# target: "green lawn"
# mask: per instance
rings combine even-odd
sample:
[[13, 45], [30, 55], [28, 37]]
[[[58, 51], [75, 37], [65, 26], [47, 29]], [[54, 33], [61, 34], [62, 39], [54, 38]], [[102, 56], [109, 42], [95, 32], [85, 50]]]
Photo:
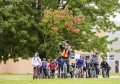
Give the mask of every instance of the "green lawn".
[[29, 78], [27, 79], [32, 78], [32, 75], [20, 74], [0, 74], [0, 79], [3, 78], [3, 79], [12, 78]]
[[[96, 79], [98, 78], [88, 79], [84, 79], [86, 78], [80, 79], [40, 79], [34, 80], [32, 79], [32, 75], [25, 75], [11, 74], [1, 74], [0, 77], [0, 84], [120, 84], [120, 79], [118, 78], [102, 78]], [[113, 75], [117, 76], [120, 76], [120, 74], [111, 73], [112, 77]]]
[[110, 73], [111, 76], [120, 76], [120, 73]]
[[120, 79], [42, 79], [40, 80], [16, 80], [12, 81], [14, 80], [10, 80], [8, 81], [9, 80], [0, 81], [0, 84], [120, 84]]

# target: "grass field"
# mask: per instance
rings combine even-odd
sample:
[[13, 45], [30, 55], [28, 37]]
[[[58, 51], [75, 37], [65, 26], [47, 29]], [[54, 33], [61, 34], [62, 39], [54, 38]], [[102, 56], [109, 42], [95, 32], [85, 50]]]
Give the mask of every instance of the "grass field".
[[0, 74], [0, 78], [32, 78], [32, 75], [20, 74]]
[[[1, 74], [0, 77], [0, 84], [120, 84], [120, 78], [98, 78], [100, 79], [95, 78], [91, 79], [92, 78], [86, 79], [85, 78], [79, 79], [40, 79], [34, 80], [32, 79], [32, 75], [25, 75], [11, 74]], [[113, 75], [117, 76], [120, 76], [120, 74], [115, 74], [113, 73], [110, 75], [115, 76]]]
[[120, 76], [120, 73], [110, 73], [111, 76]]
[[4, 80], [0, 81], [0, 84], [120, 84], [120, 79], [43, 79], [39, 80]]

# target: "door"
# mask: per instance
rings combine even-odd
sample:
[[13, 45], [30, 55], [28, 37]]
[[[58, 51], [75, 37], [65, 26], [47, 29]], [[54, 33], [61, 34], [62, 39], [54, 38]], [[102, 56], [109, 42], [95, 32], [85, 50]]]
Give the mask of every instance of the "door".
[[115, 73], [119, 73], [119, 61], [115, 61]]

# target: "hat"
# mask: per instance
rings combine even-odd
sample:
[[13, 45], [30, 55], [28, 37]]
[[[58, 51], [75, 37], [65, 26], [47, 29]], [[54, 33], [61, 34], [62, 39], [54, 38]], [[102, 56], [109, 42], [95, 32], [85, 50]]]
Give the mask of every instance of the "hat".
[[46, 61], [46, 58], [43, 58], [43, 61]]
[[35, 56], [39, 56], [39, 52], [38, 54], [36, 51]]

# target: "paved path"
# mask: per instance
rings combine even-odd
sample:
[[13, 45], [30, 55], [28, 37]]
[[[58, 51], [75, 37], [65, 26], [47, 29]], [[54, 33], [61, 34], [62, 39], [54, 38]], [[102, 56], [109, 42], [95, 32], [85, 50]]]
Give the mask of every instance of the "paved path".
[[[111, 76], [108, 78], [120, 78], [120, 76]], [[101, 76], [99, 76], [99, 78], [104, 78]]]
[[32, 80], [32, 78], [0, 78], [0, 80]]

